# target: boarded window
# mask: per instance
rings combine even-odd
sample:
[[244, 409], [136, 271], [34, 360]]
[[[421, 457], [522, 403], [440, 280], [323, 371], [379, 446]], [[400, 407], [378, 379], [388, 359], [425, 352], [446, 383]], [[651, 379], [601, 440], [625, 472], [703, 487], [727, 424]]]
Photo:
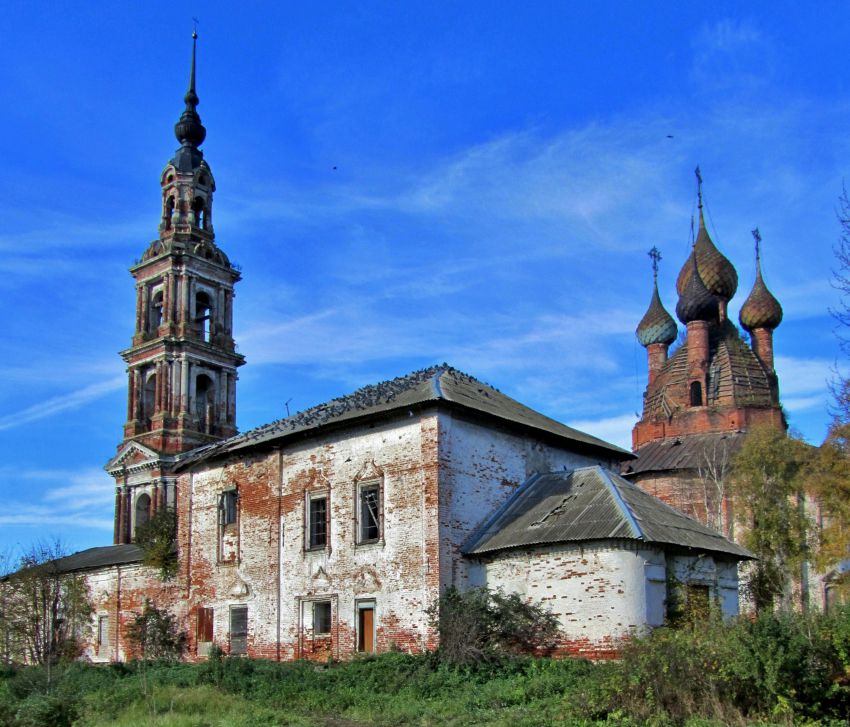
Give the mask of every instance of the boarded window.
[[232, 606], [230, 609], [230, 655], [243, 655], [247, 653], [248, 621], [248, 610], [247, 606]]
[[97, 650], [100, 652], [106, 648], [108, 644], [108, 639], [109, 619], [108, 615], [98, 616], [97, 625]]
[[328, 512], [326, 496], [315, 496], [310, 498], [309, 502], [308, 525], [309, 548], [316, 548], [325, 547], [327, 543], [327, 518]]
[[313, 631], [314, 635], [329, 635], [331, 632], [331, 627], [332, 623], [331, 618], [332, 610], [330, 601], [321, 601], [313, 603]]
[[230, 490], [221, 493], [220, 500], [221, 525], [226, 526], [237, 522], [237, 504], [238, 494], [236, 490]]
[[214, 612], [212, 608], [198, 608], [197, 630], [196, 635], [198, 643], [207, 643], [213, 641], [214, 625]]
[[380, 534], [380, 492], [379, 485], [375, 483], [361, 486], [359, 492], [359, 526], [358, 541], [362, 543], [379, 540]]

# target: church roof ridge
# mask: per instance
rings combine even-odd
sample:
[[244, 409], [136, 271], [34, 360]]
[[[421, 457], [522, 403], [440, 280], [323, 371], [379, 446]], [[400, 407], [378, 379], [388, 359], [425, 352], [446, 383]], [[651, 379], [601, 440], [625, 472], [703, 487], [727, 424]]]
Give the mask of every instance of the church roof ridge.
[[611, 456], [621, 459], [632, 456], [630, 452], [598, 438], [567, 426], [528, 407], [504, 394], [494, 387], [446, 363], [442, 363], [414, 371], [408, 374], [361, 387], [350, 393], [319, 404], [287, 417], [276, 420], [225, 440], [197, 448], [180, 457], [180, 467], [184, 468], [201, 461], [253, 446], [294, 435], [310, 432], [323, 427], [430, 403], [444, 402], [517, 424], [534, 428], [591, 448], [604, 450]]

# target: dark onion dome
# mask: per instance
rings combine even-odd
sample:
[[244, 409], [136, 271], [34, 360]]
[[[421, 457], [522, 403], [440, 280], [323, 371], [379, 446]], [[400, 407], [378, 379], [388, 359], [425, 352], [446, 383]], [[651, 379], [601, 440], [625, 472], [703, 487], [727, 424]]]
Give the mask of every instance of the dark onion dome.
[[[705, 226], [704, 216], [702, 207], [700, 207], [698, 236], [694, 245], [694, 255], [696, 259], [699, 276], [710, 293], [723, 300], [729, 301], [735, 294], [738, 284], [738, 278], [736, 270], [729, 260], [717, 249], [710, 237]], [[691, 255], [682, 268], [677, 279], [677, 291], [681, 297], [688, 281], [693, 260]]]
[[695, 249], [691, 257], [690, 274], [685, 283], [684, 288], [681, 293], [676, 308], [676, 312], [679, 319], [684, 325], [694, 321], [717, 321], [719, 309], [717, 297], [709, 291], [698, 274], [698, 267], [692, 263], [696, 253]]
[[756, 279], [752, 290], [740, 310], [739, 319], [743, 328], [749, 332], [758, 329], [766, 329], [773, 330], [781, 323], [783, 316], [783, 311], [779, 302], [768, 289], [762, 278], [760, 263], [757, 258]]
[[654, 286], [650, 304], [648, 309], [638, 325], [636, 332], [637, 337], [642, 346], [647, 347], [652, 344], [665, 344], [669, 345], [675, 341], [678, 333], [676, 323], [672, 317], [666, 310], [661, 302], [656, 282]]
[[206, 131], [196, 110], [199, 100], [195, 88], [196, 47], [197, 33], [193, 31], [193, 45], [189, 87], [184, 98], [186, 106], [175, 127], [175, 134], [180, 144], [195, 147], [202, 145], [206, 135]]

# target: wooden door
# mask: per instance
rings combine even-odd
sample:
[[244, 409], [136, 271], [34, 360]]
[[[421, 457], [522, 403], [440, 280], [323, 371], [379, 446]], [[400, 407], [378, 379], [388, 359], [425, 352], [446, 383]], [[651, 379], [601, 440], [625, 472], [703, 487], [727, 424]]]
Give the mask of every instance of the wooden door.
[[359, 616], [358, 631], [358, 651], [369, 653], [374, 653], [374, 607], [360, 607], [358, 611]]

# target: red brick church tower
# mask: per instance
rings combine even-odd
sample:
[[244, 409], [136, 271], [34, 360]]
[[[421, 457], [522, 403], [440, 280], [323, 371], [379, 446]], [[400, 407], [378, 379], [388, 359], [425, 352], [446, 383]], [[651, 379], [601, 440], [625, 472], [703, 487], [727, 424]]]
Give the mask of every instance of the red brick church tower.
[[130, 543], [137, 526], [146, 521], [157, 509], [175, 502], [173, 466], [179, 453], [236, 434], [235, 392], [238, 368], [245, 360], [236, 350], [232, 334], [234, 284], [242, 277], [216, 243], [213, 222], [214, 177], [199, 147], [207, 135], [196, 109], [199, 102], [195, 86], [196, 32], [193, 37], [190, 79], [183, 112], [174, 128], [180, 146], [161, 174], [162, 211], [158, 239], [153, 241], [130, 271], [136, 282], [136, 317], [131, 346], [121, 353], [128, 367], [128, 407], [123, 440], [116, 455], [105, 467], [117, 480], [114, 543]]
[[705, 226], [701, 182], [698, 171], [699, 228], [691, 253], [678, 275], [676, 314], [687, 330], [683, 344], [668, 357], [669, 346], [677, 339], [677, 325], [662, 305], [657, 286], [657, 268], [660, 255], [655, 247], [651, 252], [655, 280], [650, 305], [635, 333], [648, 354], [648, 380], [642, 416], [633, 429], [633, 448], [639, 459], [625, 464], [625, 475], [647, 491], [692, 516], [731, 535], [731, 525], [724, 479], [745, 431], [754, 426], [764, 424], [784, 429], [788, 427], [780, 406], [778, 383], [773, 360], [773, 331], [782, 320], [782, 308], [763, 282], [760, 263], [758, 230], [754, 231], [757, 269], [755, 285], [740, 311], [740, 324], [750, 335], [750, 344], [744, 341], [735, 325], [727, 317], [727, 306], [737, 290], [738, 277], [735, 268], [713, 243]]

